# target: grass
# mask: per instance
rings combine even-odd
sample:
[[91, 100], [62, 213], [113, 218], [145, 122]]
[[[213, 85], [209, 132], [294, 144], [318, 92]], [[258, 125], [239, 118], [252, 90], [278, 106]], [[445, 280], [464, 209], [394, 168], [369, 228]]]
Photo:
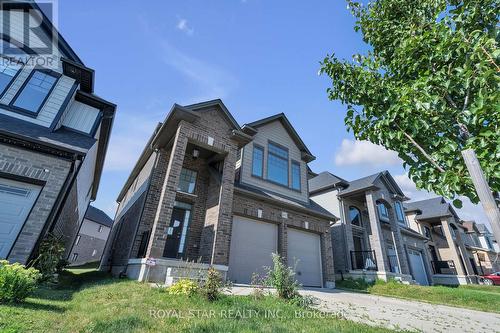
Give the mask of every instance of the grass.
[[422, 286], [401, 284], [394, 281], [384, 282], [379, 280], [374, 284], [368, 283], [360, 279], [358, 280], [347, 279], [343, 281], [337, 281], [337, 287], [343, 289], [357, 290], [372, 294], [409, 299], [470, 309], [489, 312], [500, 313], [500, 288], [495, 286], [470, 285], [454, 287], [446, 286]]
[[270, 296], [256, 300], [251, 296], [226, 296], [211, 304], [200, 296], [172, 296], [157, 288], [152, 288], [148, 285], [128, 280], [113, 279], [102, 273], [89, 270], [85, 267], [70, 270], [61, 275], [58, 287], [40, 287], [33, 296], [27, 299], [25, 303], [15, 305], [9, 304], [0, 305], [0, 332], [232, 332], [390, 332], [384, 329], [371, 327], [345, 320], [340, 317], [328, 316], [321, 312], [303, 309]]

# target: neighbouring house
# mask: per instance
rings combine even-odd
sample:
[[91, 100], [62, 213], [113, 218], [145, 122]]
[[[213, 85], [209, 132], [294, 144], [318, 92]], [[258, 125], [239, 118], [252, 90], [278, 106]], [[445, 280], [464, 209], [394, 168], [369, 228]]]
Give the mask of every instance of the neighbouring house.
[[474, 260], [473, 268], [476, 274], [481, 275], [485, 275], [500, 271], [500, 253], [494, 248], [494, 244], [491, 239], [492, 235], [484, 224], [478, 224], [473, 221], [463, 221], [462, 224], [465, 229], [465, 245], [470, 257]]
[[310, 172], [309, 187], [311, 199], [333, 214], [341, 218], [340, 223], [334, 224], [331, 228], [331, 234], [337, 278], [361, 278], [367, 281], [372, 281], [378, 278], [385, 280], [393, 278], [412, 283], [427, 285], [432, 284], [432, 276], [428, 259], [425, 248], [425, 238], [410, 228], [403, 209], [403, 203], [407, 198], [388, 171], [384, 171], [376, 174], [351, 181], [345, 180], [328, 172], [324, 172], [317, 174]]
[[108, 237], [114, 221], [105, 213], [101, 210], [91, 205], [90, 205], [86, 213], [77, 236], [75, 240], [68, 260], [70, 265], [81, 265], [100, 261]]
[[433, 270], [433, 279], [435, 284], [446, 284], [453, 285], [473, 283], [477, 282], [476, 276], [478, 272], [473, 258], [466, 247], [465, 239], [467, 239], [466, 230], [457, 214], [451, 205], [442, 196], [430, 199], [405, 203], [405, 211], [411, 228], [425, 236], [427, 240], [427, 249]]
[[[69, 255], [73, 242], [82, 222], [89, 203], [96, 198], [115, 112], [115, 105], [102, 99], [94, 94], [94, 71], [86, 66], [57, 31], [34, 2], [2, 2], [0, 16], [4, 18], [0, 38], [2, 50], [0, 60], [0, 259], [26, 264], [37, 255], [38, 244], [50, 233], [61, 239], [65, 247], [65, 258]], [[35, 31], [36, 43], [30, 40], [30, 46], [23, 43], [28, 35], [22, 32]], [[28, 29], [27, 23], [34, 20], [41, 23]]]
[[330, 225], [338, 218], [310, 200], [307, 181], [307, 164], [315, 158], [305, 145], [284, 114], [275, 115], [240, 127], [220, 99], [187, 106], [174, 105], [167, 117], [155, 130], [118, 197], [118, 207], [113, 228], [101, 264], [101, 269], [142, 281], [147, 280], [168, 284], [195, 271], [204, 271], [211, 265], [234, 283], [251, 283], [254, 273], [265, 274], [264, 267], [272, 265], [271, 254], [278, 253], [295, 269], [298, 280], [305, 286], [334, 287], [334, 273], [330, 233]]
[[500, 252], [500, 248], [498, 243], [494, 236], [488, 228], [483, 224], [477, 224], [478, 233], [478, 237], [481, 245], [483, 247], [496, 252]]

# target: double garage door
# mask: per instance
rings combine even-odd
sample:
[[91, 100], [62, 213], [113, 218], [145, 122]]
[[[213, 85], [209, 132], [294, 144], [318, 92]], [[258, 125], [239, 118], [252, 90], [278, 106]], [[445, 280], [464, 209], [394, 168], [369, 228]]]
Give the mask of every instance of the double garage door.
[[0, 179], [0, 259], [7, 257], [31, 209], [37, 198], [41, 188], [40, 186], [4, 179]]
[[[255, 274], [262, 276], [266, 273], [265, 267], [272, 267], [272, 253], [277, 253], [278, 249], [278, 226], [274, 224], [259, 221], [241, 217], [235, 216], [233, 222], [228, 275], [229, 279], [236, 283], [248, 284], [252, 283], [252, 276]], [[321, 287], [322, 283], [321, 266], [320, 237], [315, 234], [290, 228], [288, 228], [288, 249], [287, 256], [289, 261], [288, 265], [295, 268], [297, 280], [304, 286], [314, 286]]]

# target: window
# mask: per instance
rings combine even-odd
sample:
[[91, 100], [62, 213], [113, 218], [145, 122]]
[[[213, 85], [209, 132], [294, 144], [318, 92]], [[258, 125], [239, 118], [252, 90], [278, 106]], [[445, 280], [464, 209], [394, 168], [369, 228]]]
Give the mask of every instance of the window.
[[424, 233], [427, 238], [431, 240], [432, 240], [432, 235], [431, 230], [428, 226], [424, 226]]
[[80, 241], [81, 237], [81, 235], [78, 235], [75, 241], [75, 245], [78, 245]]
[[378, 203], [377, 206], [378, 210], [379, 218], [384, 221], [388, 221], [389, 220], [389, 216], [387, 207], [382, 203]]
[[78, 257], [78, 253], [73, 253], [72, 257], [72, 261], [76, 261]]
[[52, 90], [57, 80], [55, 75], [39, 70], [34, 70], [29, 80], [25, 84], [16, 98], [13, 103], [14, 106], [33, 113], [37, 113], [40, 109]]
[[268, 164], [267, 168], [268, 173], [267, 178], [272, 181], [285, 186], [288, 186], [288, 150], [285, 149], [273, 143], [269, 143], [268, 150]]
[[0, 58], [0, 95], [4, 93], [7, 88], [10, 84], [14, 77], [18, 72], [20, 70], [21, 66], [20, 64], [14, 61], [7, 58], [1, 57]]
[[197, 172], [195, 171], [183, 168], [181, 171], [178, 188], [177, 190], [183, 192], [193, 194], [195, 190]]
[[262, 147], [255, 145], [253, 147], [252, 168], [252, 175], [255, 176], [259, 177], [263, 177], [263, 173], [264, 155], [264, 151]]
[[487, 236], [484, 237], [487, 243], [488, 248], [491, 250], [493, 250], [493, 248], [494, 250], [493, 245], [489, 237]]
[[292, 188], [296, 190], [300, 190], [301, 188], [301, 178], [300, 163], [295, 161], [292, 161], [291, 167], [292, 181]]
[[103, 226], [101, 225], [99, 225], [98, 230], [98, 231], [100, 234], [103, 230]]
[[401, 202], [396, 202], [395, 204], [396, 216], [399, 223], [405, 226], [406, 226], [406, 221], [403, 209]]
[[361, 227], [362, 226], [361, 221], [361, 213], [359, 209], [353, 206], [349, 207], [349, 217], [351, 224]]

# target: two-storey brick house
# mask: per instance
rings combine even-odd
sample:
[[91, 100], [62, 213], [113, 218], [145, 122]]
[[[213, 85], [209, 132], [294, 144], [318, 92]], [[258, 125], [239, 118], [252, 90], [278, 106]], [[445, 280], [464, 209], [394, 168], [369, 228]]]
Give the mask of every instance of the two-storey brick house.
[[[90, 201], [96, 198], [116, 106], [94, 95], [94, 70], [87, 68], [34, 2], [2, 2], [0, 16], [2, 20], [0, 67], [0, 259], [6, 258], [12, 262], [27, 263], [37, 255], [37, 247], [47, 234], [51, 233], [63, 240], [67, 256]], [[27, 35], [22, 33], [33, 29], [26, 26], [30, 20], [41, 20], [36, 36], [37, 42], [32, 45], [23, 44]], [[45, 46], [41, 55], [40, 44]]]
[[395, 278], [424, 285], [432, 284], [432, 276], [425, 246], [425, 237], [410, 228], [403, 209], [403, 203], [407, 198], [388, 171], [378, 173], [351, 181], [345, 180], [328, 172], [317, 174], [310, 172], [309, 184], [311, 199], [329, 211], [333, 214], [340, 216], [341, 222], [333, 225], [331, 229], [335, 266], [337, 277], [363, 278], [368, 281], [372, 281], [378, 278], [386, 280], [390, 278]]
[[[271, 253], [279, 253], [297, 272], [297, 278], [305, 286], [334, 286], [334, 273], [329, 227], [336, 217], [309, 200], [307, 178], [307, 163], [315, 159], [285, 116], [280, 114], [240, 127], [220, 99], [187, 106], [174, 105], [164, 122], [157, 127], [118, 197], [119, 204], [113, 229], [100, 267], [135, 279], [154, 281], [168, 284], [178, 277], [188, 275], [191, 270], [206, 270], [210, 264], [220, 271], [229, 279], [237, 283], [251, 283], [253, 273], [263, 273], [264, 267], [272, 265]], [[147, 263], [152, 263], [155, 258], [154, 266], [147, 267]]]

